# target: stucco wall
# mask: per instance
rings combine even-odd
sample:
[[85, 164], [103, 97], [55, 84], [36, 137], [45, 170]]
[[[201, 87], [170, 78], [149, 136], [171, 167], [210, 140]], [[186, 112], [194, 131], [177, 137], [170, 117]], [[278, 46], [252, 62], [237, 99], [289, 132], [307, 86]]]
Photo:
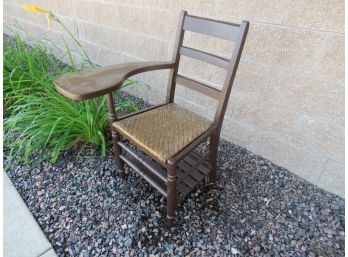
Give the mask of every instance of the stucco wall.
[[[60, 16], [72, 31], [79, 36], [93, 60], [102, 65], [138, 60], [167, 60], [171, 57], [175, 30], [180, 9], [185, 9], [191, 14], [228, 21], [239, 22], [243, 19], [251, 21], [249, 33], [223, 126], [222, 137], [265, 157], [327, 190], [343, 196], [344, 192], [344, 0], [285, 0], [281, 1], [267, 0], [252, 1], [232, 0], [194, 0], [190, 1], [132, 0], [127, 1], [107, 0], [103, 1], [89, 0], [11, 1], [7, 0], [4, 4], [4, 19], [8, 22], [12, 19], [17, 19], [31, 36], [52, 39], [58, 46], [63, 46], [61, 28], [56, 24], [48, 31], [45, 18], [40, 14], [24, 12], [20, 6], [25, 3], [38, 5], [51, 10]], [[153, 103], [164, 101], [167, 71], [150, 73], [137, 77], [153, 87], [150, 91], [143, 87], [131, 90], [132, 93]], [[219, 86], [224, 75], [223, 70], [195, 61], [184, 58], [181, 67], [182, 72]], [[196, 112], [212, 117], [215, 105], [213, 101], [197, 93], [179, 86], [177, 92], [176, 101], [195, 110]], [[233, 45], [223, 41], [217, 41], [207, 37], [200, 37], [193, 33], [188, 33], [185, 39], [186, 44], [208, 50], [224, 56], [230, 56]]]

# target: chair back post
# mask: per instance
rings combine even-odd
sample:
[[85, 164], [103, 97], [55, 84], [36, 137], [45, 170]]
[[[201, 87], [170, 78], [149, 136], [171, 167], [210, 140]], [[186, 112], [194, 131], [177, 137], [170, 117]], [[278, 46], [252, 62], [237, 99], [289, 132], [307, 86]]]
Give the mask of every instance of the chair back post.
[[178, 27], [174, 44], [173, 57], [172, 59], [175, 64], [173, 69], [170, 70], [170, 72], [168, 82], [167, 92], [166, 99], [166, 103], [172, 103], [174, 100], [175, 88], [176, 84], [175, 79], [176, 75], [177, 75], [180, 58], [179, 49], [182, 44], [184, 36], [184, 32], [183, 27], [185, 17], [187, 13], [186, 11], [181, 11], [178, 24]]
[[[218, 100], [218, 103], [214, 119], [215, 136], [219, 137], [223, 121], [230, 95], [245, 42], [249, 26], [249, 22], [243, 20], [241, 24], [236, 24], [188, 15], [186, 11], [182, 11], [180, 15], [176, 37], [174, 45], [173, 56], [174, 67], [170, 72], [167, 91], [166, 103], [171, 103], [174, 101], [175, 89], [177, 83], [198, 92]], [[181, 54], [182, 55], [224, 68], [227, 72], [222, 89], [220, 90], [198, 81], [180, 74], [178, 72]], [[186, 30], [197, 33], [235, 42], [231, 59], [227, 59], [210, 53], [189, 47], [183, 45], [184, 34]]]
[[218, 104], [214, 120], [214, 122], [217, 126], [216, 127], [217, 131], [215, 132], [219, 135], [220, 133], [224, 117], [229, 99], [231, 91], [236, 74], [239, 64], [241, 56], [245, 43], [249, 27], [249, 21], [242, 21], [240, 28], [239, 38], [235, 41], [236, 43], [229, 66], [227, 69], [227, 73], [225, 79]]

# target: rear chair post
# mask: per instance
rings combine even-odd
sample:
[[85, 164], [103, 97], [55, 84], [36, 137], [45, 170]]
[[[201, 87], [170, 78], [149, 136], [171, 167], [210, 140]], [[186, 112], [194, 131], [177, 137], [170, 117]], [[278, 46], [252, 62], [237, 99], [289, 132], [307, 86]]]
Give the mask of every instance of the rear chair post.
[[181, 11], [178, 23], [178, 28], [176, 34], [176, 38], [174, 43], [174, 47], [172, 60], [174, 63], [174, 68], [171, 69], [169, 74], [167, 92], [166, 99], [166, 103], [172, 103], [174, 100], [175, 89], [176, 85], [175, 78], [177, 74], [179, 65], [180, 59], [179, 49], [183, 42], [184, 36], [184, 29], [183, 31], [184, 20], [187, 13], [186, 11]]
[[[124, 163], [122, 159], [120, 157], [121, 153], [121, 149], [119, 145], [118, 146], [119, 137], [118, 133], [114, 130], [112, 125], [116, 120], [117, 122], [117, 118], [115, 110], [114, 101], [112, 93], [109, 93], [107, 96], [108, 105], [109, 119], [110, 126], [112, 135], [112, 140], [116, 165], [118, 169], [120, 177], [123, 179], [125, 175], [124, 170]], [[114, 175], [116, 175], [115, 172]]]
[[217, 159], [218, 149], [219, 139], [219, 135], [217, 132], [217, 128], [212, 134], [209, 139], [209, 162], [212, 167], [212, 169], [211, 173], [208, 177], [209, 183], [215, 183], [217, 175]]

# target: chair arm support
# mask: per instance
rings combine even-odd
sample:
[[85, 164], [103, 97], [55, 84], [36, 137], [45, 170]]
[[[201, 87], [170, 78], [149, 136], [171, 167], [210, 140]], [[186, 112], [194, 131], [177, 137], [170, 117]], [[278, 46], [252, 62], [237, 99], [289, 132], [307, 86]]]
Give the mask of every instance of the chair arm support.
[[171, 61], [169, 62], [140, 62], [120, 64], [113, 65], [67, 75], [56, 79], [54, 83], [58, 92], [67, 97], [74, 100], [84, 100], [89, 99], [110, 93], [120, 88], [123, 82], [129, 77], [139, 73], [155, 70], [168, 69], [174, 68], [175, 64]]

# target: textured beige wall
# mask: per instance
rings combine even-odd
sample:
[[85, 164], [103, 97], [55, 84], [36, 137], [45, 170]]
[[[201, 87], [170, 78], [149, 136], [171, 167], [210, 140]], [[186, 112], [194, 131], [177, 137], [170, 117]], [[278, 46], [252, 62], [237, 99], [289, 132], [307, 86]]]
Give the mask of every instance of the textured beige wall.
[[[30, 35], [49, 39], [62, 46], [62, 31], [56, 24], [48, 31], [45, 18], [37, 14], [24, 12], [20, 7], [23, 3], [36, 4], [49, 9], [59, 15], [73, 32], [77, 34], [86, 47], [93, 60], [102, 65], [138, 60], [169, 60], [173, 47], [173, 42], [179, 11], [184, 9], [193, 14], [228, 21], [239, 22], [243, 19], [249, 20], [251, 25], [247, 41], [235, 82], [223, 127], [223, 137], [233, 142], [267, 158], [325, 189], [340, 195], [344, 196], [344, 0], [261, 0], [255, 1], [229, 0], [194, 0], [190, 1], [132, 0], [127, 1], [111, 0], [98, 1], [89, 0], [11, 1], [7, 0], [4, 4], [4, 17], [7, 21], [16, 18]], [[142, 88], [132, 89], [132, 93], [153, 103], [157, 103], [164, 100], [167, 72], [161, 71], [142, 75], [137, 78], [153, 86], [151, 91]], [[219, 87], [225, 72], [215, 67], [184, 58], [180, 68], [184, 73], [207, 81]], [[195, 110], [199, 113], [212, 117], [215, 104], [211, 99], [179, 86], [176, 101]], [[189, 32], [185, 38], [186, 44], [215, 52], [224, 56], [230, 56], [233, 45], [224, 41], [218, 41]]]

